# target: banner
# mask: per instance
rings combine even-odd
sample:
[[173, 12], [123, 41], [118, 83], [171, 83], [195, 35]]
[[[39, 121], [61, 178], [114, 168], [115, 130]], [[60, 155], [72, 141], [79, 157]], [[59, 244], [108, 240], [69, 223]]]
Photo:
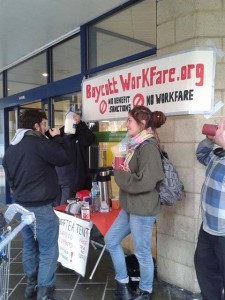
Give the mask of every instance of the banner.
[[151, 111], [159, 110], [167, 114], [173, 115], [182, 114], [194, 114], [210, 112], [213, 105], [214, 95], [215, 65], [215, 52], [211, 49], [205, 49], [201, 50], [194, 50], [175, 54], [153, 60], [153, 59], [137, 65], [115, 71], [110, 73], [84, 80], [82, 84], [82, 94], [83, 118], [85, 121], [106, 120], [122, 118], [127, 118], [128, 111], [137, 105], [143, 105], [149, 107]]
[[59, 249], [59, 254], [58, 261], [65, 267], [73, 270], [77, 272], [83, 276], [85, 276], [87, 259], [89, 250], [90, 232], [92, 225], [92, 223], [70, 215], [57, 211], [55, 211], [59, 219], [60, 226], [59, 227], [59, 237], [58, 241]]

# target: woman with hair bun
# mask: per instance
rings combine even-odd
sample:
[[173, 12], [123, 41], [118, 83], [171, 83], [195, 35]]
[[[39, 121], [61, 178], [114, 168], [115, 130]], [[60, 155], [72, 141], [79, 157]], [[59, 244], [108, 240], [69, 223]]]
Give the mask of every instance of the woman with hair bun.
[[[116, 288], [114, 292], [115, 299], [126, 300], [130, 299], [137, 300], [147, 300], [151, 299], [154, 273], [154, 266], [151, 251], [151, 243], [152, 229], [155, 222], [160, 211], [160, 199], [156, 187], [157, 183], [163, 180], [164, 175], [162, 165], [160, 154], [155, 137], [156, 129], [160, 127], [165, 123], [166, 119], [165, 115], [161, 111], [151, 112], [146, 106], [136, 106], [129, 112], [126, 126], [130, 140], [125, 161], [119, 170], [114, 170], [115, 181], [119, 187], [119, 198], [121, 210], [115, 221], [105, 236], [106, 247], [110, 253], [115, 271]], [[124, 253], [120, 243], [130, 232], [132, 237], [134, 248], [134, 253], [138, 260], [140, 268], [140, 278], [139, 287], [133, 296], [127, 285], [129, 281]], [[151, 139], [155, 142], [146, 142]]]

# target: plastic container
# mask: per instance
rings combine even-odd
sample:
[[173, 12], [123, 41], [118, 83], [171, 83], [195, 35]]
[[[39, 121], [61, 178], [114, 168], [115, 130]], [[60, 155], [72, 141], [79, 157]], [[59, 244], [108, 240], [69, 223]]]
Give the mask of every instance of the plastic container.
[[98, 185], [97, 182], [92, 182], [91, 196], [92, 198], [92, 211], [95, 212], [99, 212], [100, 210], [101, 205], [100, 198], [100, 190]]
[[112, 203], [112, 209], [114, 210], [119, 209], [120, 205], [119, 207], [119, 198], [117, 197], [112, 197], [111, 201]]
[[65, 123], [64, 132], [67, 134], [75, 134], [76, 132], [76, 123], [74, 119], [73, 120], [74, 112], [70, 112], [68, 113], [67, 114], [65, 119]]
[[90, 191], [88, 190], [81, 190], [76, 193], [76, 197], [77, 197], [81, 200], [79, 201], [83, 201], [83, 198], [87, 196], [90, 196]]

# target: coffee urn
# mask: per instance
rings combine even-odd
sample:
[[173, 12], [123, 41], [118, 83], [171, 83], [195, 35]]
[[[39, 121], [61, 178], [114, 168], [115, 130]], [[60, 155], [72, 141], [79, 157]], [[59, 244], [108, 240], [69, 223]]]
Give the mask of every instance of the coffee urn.
[[111, 181], [111, 177], [110, 170], [106, 168], [103, 168], [99, 170], [98, 177], [98, 184], [100, 191], [100, 201], [101, 203], [100, 212], [108, 212], [109, 210], [110, 205], [111, 201], [112, 193]]

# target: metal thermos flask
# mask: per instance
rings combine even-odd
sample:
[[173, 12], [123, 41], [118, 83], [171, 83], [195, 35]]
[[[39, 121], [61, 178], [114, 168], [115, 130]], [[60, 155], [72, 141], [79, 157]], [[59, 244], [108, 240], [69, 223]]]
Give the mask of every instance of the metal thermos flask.
[[109, 210], [112, 193], [111, 183], [111, 179], [110, 170], [106, 169], [104, 170], [99, 171], [98, 180], [98, 184], [100, 191], [100, 196], [101, 206], [100, 211], [103, 212], [108, 212]]

